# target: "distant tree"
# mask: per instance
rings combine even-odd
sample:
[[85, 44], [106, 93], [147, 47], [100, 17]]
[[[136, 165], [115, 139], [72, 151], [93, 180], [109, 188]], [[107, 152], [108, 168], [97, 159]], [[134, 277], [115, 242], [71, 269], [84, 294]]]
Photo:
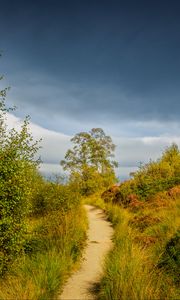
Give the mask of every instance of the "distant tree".
[[118, 166], [117, 162], [113, 161], [115, 147], [110, 136], [107, 136], [101, 128], [94, 128], [89, 132], [81, 132], [75, 135], [71, 140], [74, 145], [73, 148], [68, 150], [65, 156], [65, 160], [60, 161], [61, 166], [66, 170], [70, 171], [70, 178], [77, 181], [82, 188], [83, 185], [83, 192], [86, 194], [93, 192], [100, 186], [107, 186], [111, 184], [115, 181], [115, 175], [114, 168]]

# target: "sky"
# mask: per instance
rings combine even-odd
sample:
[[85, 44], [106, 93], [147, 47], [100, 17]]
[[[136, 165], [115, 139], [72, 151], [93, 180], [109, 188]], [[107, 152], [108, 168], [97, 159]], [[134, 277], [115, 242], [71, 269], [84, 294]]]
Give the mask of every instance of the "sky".
[[39, 1], [0, 1], [0, 50], [2, 54], [0, 61], [0, 74], [4, 74], [4, 80], [0, 82], [1, 86], [11, 86], [6, 102], [10, 105], [16, 105], [18, 109], [13, 114], [9, 114], [8, 121], [10, 125], [17, 126], [27, 114], [31, 116], [31, 129], [35, 138], [43, 137], [41, 154], [43, 162], [41, 170], [45, 175], [54, 172], [61, 172], [59, 162], [64, 156], [67, 149], [71, 147], [70, 138], [78, 132], [87, 131], [94, 127], [101, 127], [113, 140], [116, 145], [116, 160], [120, 163], [116, 174], [122, 179], [127, 178], [129, 173], [137, 169], [141, 161], [145, 163], [152, 159], [157, 159], [165, 148], [175, 141], [180, 146], [180, 18], [180, 1], [173, 0], [143, 1], [138, 0], [114, 1], [99, 0]]

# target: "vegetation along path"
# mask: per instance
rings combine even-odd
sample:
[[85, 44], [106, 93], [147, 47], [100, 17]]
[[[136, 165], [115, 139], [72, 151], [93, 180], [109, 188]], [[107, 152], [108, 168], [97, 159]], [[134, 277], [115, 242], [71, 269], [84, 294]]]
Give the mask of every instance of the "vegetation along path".
[[106, 216], [102, 210], [89, 205], [85, 205], [85, 209], [87, 210], [89, 222], [88, 239], [88, 243], [84, 255], [82, 262], [81, 268], [75, 273], [70, 278], [64, 288], [64, 290], [59, 299], [92, 299], [96, 298], [93, 295], [93, 288], [99, 280], [101, 276], [102, 272], [103, 260], [105, 256], [110, 249], [112, 245], [111, 237], [112, 237], [113, 230], [110, 223], [106, 220]]

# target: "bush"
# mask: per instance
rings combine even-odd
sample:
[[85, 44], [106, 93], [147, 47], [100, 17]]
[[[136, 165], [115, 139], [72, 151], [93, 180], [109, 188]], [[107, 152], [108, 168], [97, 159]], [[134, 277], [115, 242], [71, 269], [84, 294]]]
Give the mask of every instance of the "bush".
[[135, 189], [137, 194], [142, 200], [146, 200], [157, 193], [163, 191], [170, 189], [176, 185], [180, 184], [180, 152], [177, 145], [173, 144], [165, 150], [162, 156], [159, 160], [155, 162], [151, 162], [143, 166], [141, 166], [139, 170], [134, 176]]
[[2, 275], [9, 265], [17, 256], [21, 252], [23, 247], [25, 224], [25, 217], [26, 217], [30, 206], [31, 182], [31, 177], [39, 161], [33, 158], [38, 150], [38, 146], [37, 142], [33, 143], [33, 139], [31, 135], [28, 131], [29, 118], [26, 118], [23, 124], [20, 132], [15, 131], [15, 129], [8, 131], [5, 124], [6, 110], [4, 99], [1, 99], [0, 104], [0, 125], [1, 123], [0, 132], [0, 250], [0, 275]]
[[136, 207], [141, 206], [141, 202], [148, 201], [152, 199], [158, 193], [163, 192], [169, 190], [169, 193], [176, 195], [179, 191], [178, 187], [177, 187], [180, 183], [180, 152], [177, 146], [173, 144], [173, 145], [166, 149], [161, 158], [155, 162], [151, 162], [140, 167], [140, 168], [137, 172], [133, 174], [133, 178], [122, 183], [120, 185], [116, 190], [111, 189], [111, 188], [102, 194], [102, 198], [107, 202], [115, 203], [123, 206], [124, 207]]
[[145, 215], [141, 216], [136, 216], [128, 223], [132, 226], [136, 228], [138, 228], [139, 231], [142, 232], [148, 227], [158, 223], [161, 221], [159, 218], [150, 216], [151, 215]]
[[73, 208], [79, 204], [80, 202], [80, 196], [78, 191], [74, 190], [74, 186], [70, 185], [71, 184], [64, 185], [46, 181], [41, 178], [39, 178], [38, 183], [35, 188], [34, 193], [32, 200], [32, 214], [35, 215], [44, 215], [50, 212], [52, 212], [58, 210], [65, 212]]
[[116, 185], [111, 186], [108, 190], [107, 190], [102, 193], [101, 197], [104, 201], [106, 203], [110, 203], [114, 201], [115, 198], [116, 200], [116, 195], [119, 191], [119, 187]]
[[159, 268], [164, 268], [168, 274], [172, 276], [176, 284], [180, 283], [180, 230], [178, 230], [175, 234], [167, 243], [163, 254], [158, 265]]

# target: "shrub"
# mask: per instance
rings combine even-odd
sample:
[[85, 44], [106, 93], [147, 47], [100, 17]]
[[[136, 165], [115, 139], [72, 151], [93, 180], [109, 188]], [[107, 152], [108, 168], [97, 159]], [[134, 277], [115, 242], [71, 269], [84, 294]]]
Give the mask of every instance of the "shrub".
[[175, 234], [167, 243], [165, 247], [164, 253], [162, 255], [160, 261], [158, 265], [159, 268], [164, 268], [168, 274], [172, 276], [176, 284], [180, 283], [180, 230], [178, 230]]
[[101, 197], [104, 201], [106, 203], [112, 203], [110, 202], [114, 201], [115, 198], [117, 193], [118, 193], [119, 189], [120, 188], [116, 185], [114, 185], [107, 190], [102, 193]]
[[61, 212], [65, 212], [72, 208], [76, 206], [80, 203], [80, 196], [78, 191], [73, 189], [75, 188], [69, 184], [65, 185], [59, 184], [52, 182], [48, 182], [40, 178], [39, 181], [38, 185], [36, 187], [32, 200], [32, 214], [43, 215], [44, 215], [52, 211], [60, 210]]
[[158, 193], [162, 193], [165, 191], [169, 190], [169, 196], [171, 193], [172, 198], [179, 194], [180, 174], [180, 154], [179, 150], [177, 146], [173, 144], [173, 145], [166, 149], [161, 158], [155, 162], [150, 161], [148, 164], [142, 165], [138, 171], [133, 174], [133, 178], [122, 183], [120, 185], [115, 191], [111, 188], [102, 194], [102, 198], [107, 202], [110, 202], [121, 205], [124, 207], [131, 207], [133, 210], [133, 205], [135, 209], [136, 209], [142, 205], [141, 202], [148, 201], [152, 199]]
[[4, 99], [0, 99], [0, 125], [1, 123], [0, 132], [0, 250], [0, 275], [2, 275], [7, 268], [10, 262], [12, 262], [22, 250], [24, 237], [25, 223], [25, 218], [29, 209], [31, 189], [31, 175], [34, 171], [39, 161], [35, 160], [34, 157], [38, 149], [38, 142], [33, 143], [33, 139], [30, 133], [28, 132], [29, 118], [25, 119], [20, 132], [18, 132], [14, 129], [8, 131], [5, 124], [6, 110]]
[[130, 225], [135, 227], [139, 229], [140, 232], [142, 232], [149, 226], [151, 226], [160, 222], [161, 220], [159, 218], [150, 216], [151, 215], [144, 215], [142, 216], [135, 216], [129, 223]]

